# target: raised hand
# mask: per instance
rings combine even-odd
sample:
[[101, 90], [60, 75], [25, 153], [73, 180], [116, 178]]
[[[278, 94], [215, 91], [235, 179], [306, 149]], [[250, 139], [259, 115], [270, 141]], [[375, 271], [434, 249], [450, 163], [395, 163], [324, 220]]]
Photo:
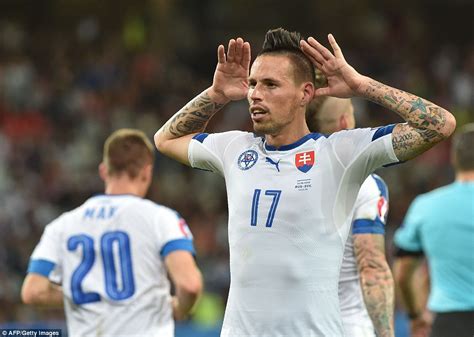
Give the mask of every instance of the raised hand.
[[353, 97], [358, 95], [358, 90], [363, 82], [368, 79], [359, 73], [351, 66], [346, 61], [341, 50], [332, 34], [328, 34], [328, 39], [333, 51], [333, 54], [325, 47], [315, 39], [310, 36], [307, 41], [302, 40], [300, 44], [303, 52], [308, 56], [316, 67], [326, 76], [328, 83], [327, 87], [317, 89], [314, 96], [333, 96], [343, 98]]
[[217, 103], [225, 103], [231, 100], [239, 100], [246, 97], [248, 89], [248, 79], [251, 55], [250, 44], [241, 38], [237, 38], [236, 40], [232, 39], [229, 42], [226, 55], [224, 46], [220, 45], [217, 50], [218, 58], [218, 63], [215, 71], [212, 85], [209, 94]]

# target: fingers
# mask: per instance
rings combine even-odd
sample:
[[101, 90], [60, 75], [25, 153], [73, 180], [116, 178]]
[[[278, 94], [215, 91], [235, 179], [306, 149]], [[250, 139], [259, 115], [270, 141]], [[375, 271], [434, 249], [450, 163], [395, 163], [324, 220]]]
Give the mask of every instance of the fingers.
[[331, 94], [330, 89], [329, 87], [322, 87], [324, 88], [319, 88], [315, 90], [314, 95], [314, 97], [325, 96], [329, 96]]
[[302, 50], [319, 69], [320, 69], [325, 61], [325, 60], [321, 53], [306, 42], [307, 41], [301, 40], [300, 43]]
[[245, 42], [243, 45], [243, 46], [242, 65], [246, 68], [244, 69], [250, 69], [251, 55], [251, 50], [249, 42]]
[[236, 39], [235, 50], [235, 56], [234, 61], [237, 63], [241, 63], [243, 54], [243, 43], [244, 43], [243, 39], [239, 37], [239, 38]]
[[325, 60], [329, 60], [333, 58], [334, 56], [328, 49], [321, 44], [315, 39], [313, 37], [309, 37], [308, 40], [308, 44], [309, 44], [314, 48], [323, 56]]
[[227, 51], [225, 54], [225, 49], [223, 45], [218, 46], [218, 60], [220, 64], [229, 63], [236, 63], [241, 65], [249, 70], [251, 58], [251, 51], [249, 42], [245, 42], [241, 37], [229, 40]]
[[229, 42], [227, 52], [227, 61], [229, 62], [233, 62], [235, 57], [236, 49], [235, 51], [236, 42], [234, 39], [230, 39]]
[[218, 62], [220, 64], [224, 64], [226, 61], [225, 49], [223, 45], [219, 45], [217, 52]]
[[336, 41], [333, 35], [331, 34], [329, 34], [328, 37], [329, 42], [333, 50], [334, 54], [337, 58], [341, 58], [344, 59], [344, 57], [341, 50]]

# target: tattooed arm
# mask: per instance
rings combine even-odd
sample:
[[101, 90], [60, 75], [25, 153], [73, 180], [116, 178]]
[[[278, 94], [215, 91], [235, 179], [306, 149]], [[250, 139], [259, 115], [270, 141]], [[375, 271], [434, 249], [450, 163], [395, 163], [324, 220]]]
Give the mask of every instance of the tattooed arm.
[[316, 89], [315, 96], [326, 96], [347, 97], [360, 96], [377, 103], [395, 112], [403, 118], [406, 123], [396, 125], [392, 133], [393, 147], [397, 158], [402, 161], [410, 159], [427, 150], [437, 143], [450, 136], [454, 131], [456, 124], [454, 116], [446, 110], [428, 101], [417, 96], [398, 89], [393, 88], [360, 74], [346, 62], [341, 50], [331, 33], [328, 38], [334, 53], [332, 53], [311, 36], [307, 41], [301, 40], [301, 47], [303, 51], [326, 77], [328, 81], [328, 87]]
[[362, 83], [359, 89], [362, 96], [387, 108], [399, 114], [406, 122], [396, 125], [392, 133], [392, 139], [393, 147], [398, 159], [402, 161], [413, 158], [427, 150], [437, 143], [450, 136], [454, 131], [456, 124], [453, 115], [444, 109], [427, 100], [401, 90], [393, 88], [366, 77], [366, 81]]
[[154, 139], [157, 149], [164, 154], [182, 163], [189, 165], [188, 156], [188, 146], [193, 136], [197, 133], [204, 131], [211, 117], [227, 103], [230, 101], [243, 99], [246, 95], [248, 90], [248, 85], [247, 80], [249, 72], [250, 62], [250, 46], [248, 42], [245, 42], [240, 38], [235, 39], [230, 39], [226, 54], [223, 44], [218, 47], [218, 62], [214, 76], [212, 86], [196, 97], [180, 110], [156, 132]]
[[384, 240], [384, 236], [379, 234], [358, 234], [353, 236], [354, 248], [354, 252], [356, 257], [360, 278], [361, 287], [366, 307], [378, 337], [394, 337], [393, 315], [394, 309], [394, 284], [392, 275], [385, 256]]

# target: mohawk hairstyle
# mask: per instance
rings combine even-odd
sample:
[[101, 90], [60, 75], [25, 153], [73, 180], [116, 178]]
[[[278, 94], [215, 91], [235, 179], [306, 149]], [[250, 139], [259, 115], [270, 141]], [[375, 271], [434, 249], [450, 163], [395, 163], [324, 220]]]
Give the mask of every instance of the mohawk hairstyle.
[[298, 81], [311, 81], [314, 85], [315, 81], [315, 68], [311, 61], [303, 52], [300, 48], [300, 42], [302, 38], [301, 34], [297, 32], [290, 32], [282, 28], [279, 28], [270, 30], [266, 33], [262, 49], [258, 56], [268, 54], [285, 55], [289, 57], [293, 64], [295, 73], [295, 79]]

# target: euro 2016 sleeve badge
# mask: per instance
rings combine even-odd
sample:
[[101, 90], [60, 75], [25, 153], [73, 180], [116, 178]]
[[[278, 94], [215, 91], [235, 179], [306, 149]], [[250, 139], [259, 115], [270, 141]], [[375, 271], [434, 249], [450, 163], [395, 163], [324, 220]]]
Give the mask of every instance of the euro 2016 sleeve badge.
[[258, 159], [258, 154], [256, 151], [252, 150], [247, 150], [241, 154], [240, 155], [237, 162], [239, 169], [243, 170], [247, 170], [254, 166]]
[[305, 152], [301, 152], [296, 154], [295, 157], [295, 164], [296, 168], [302, 172], [306, 173], [307, 172], [312, 168], [315, 162], [315, 155], [314, 151], [307, 151]]

